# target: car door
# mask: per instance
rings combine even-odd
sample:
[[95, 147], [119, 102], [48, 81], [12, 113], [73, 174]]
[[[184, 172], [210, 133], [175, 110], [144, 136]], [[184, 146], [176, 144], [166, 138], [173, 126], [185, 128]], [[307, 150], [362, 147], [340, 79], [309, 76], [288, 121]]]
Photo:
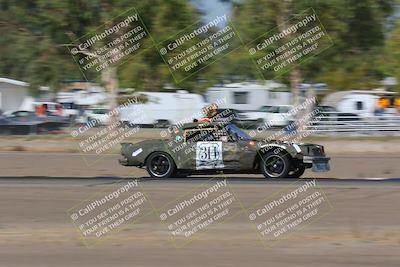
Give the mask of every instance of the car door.
[[222, 143], [222, 147], [224, 164], [225, 165], [224, 169], [230, 169], [228, 170], [238, 169], [240, 158], [240, 144], [239, 144], [237, 139], [233, 136], [223, 127], [222, 126], [219, 130], [219, 134], [220, 133], [217, 137]]
[[195, 128], [191, 129], [186, 129], [183, 134], [183, 143], [176, 148], [172, 150], [176, 152], [177, 159], [179, 160], [178, 165], [181, 169], [197, 170], [223, 169], [222, 150], [222, 144], [219, 142], [215, 142], [210, 136], [210, 132], [214, 128], [208, 127], [209, 128], [199, 129]]
[[226, 169], [226, 162], [224, 159], [224, 147], [223, 142], [219, 141], [200, 141], [196, 143], [196, 170], [203, 170], [210, 169], [208, 170]]
[[263, 118], [267, 121], [265, 122], [271, 123], [273, 125], [274, 122], [276, 118], [276, 113], [278, 112], [278, 108], [274, 106], [271, 106], [265, 114], [265, 118]]
[[[185, 165], [196, 170], [212, 170], [235, 169], [238, 164], [239, 158], [237, 154], [237, 144], [231, 141], [227, 135], [220, 132], [216, 126], [211, 128], [203, 129], [199, 129], [198, 132], [191, 130], [191, 136], [186, 140], [187, 146], [187, 160]], [[186, 132], [184, 136], [188, 136]]]
[[223, 125], [218, 125], [217, 127], [216, 125], [216, 130], [213, 134], [213, 141], [218, 142], [219, 142], [222, 147], [221, 149], [222, 153], [223, 169], [228, 169], [230, 170], [237, 169], [239, 165], [240, 156], [239, 153], [238, 144], [237, 140], [230, 135], [230, 134]]
[[231, 140], [225, 141], [225, 139], [222, 143], [223, 151], [223, 155], [224, 169], [229, 169], [233, 170], [234, 169], [238, 169], [240, 157], [240, 155], [238, 147], [238, 143], [234, 141], [229, 141]]
[[254, 161], [257, 151], [256, 142], [251, 140], [250, 136], [244, 136], [239, 132], [243, 132], [235, 125], [231, 124], [226, 126], [227, 131], [230, 136], [231, 140], [233, 140], [232, 144], [234, 144], [234, 151], [232, 163], [232, 169], [243, 170], [248, 170], [253, 168]]

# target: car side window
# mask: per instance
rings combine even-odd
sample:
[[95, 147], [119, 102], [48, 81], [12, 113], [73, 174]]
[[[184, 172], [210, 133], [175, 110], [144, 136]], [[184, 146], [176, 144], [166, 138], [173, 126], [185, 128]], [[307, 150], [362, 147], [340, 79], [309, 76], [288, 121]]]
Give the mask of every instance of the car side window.
[[[210, 133], [213, 129], [211, 128], [206, 128], [204, 129], [193, 129], [185, 130], [185, 134], [184, 132], [185, 137], [185, 141], [189, 143], [193, 143], [201, 141], [206, 141], [207, 138], [208, 139], [209, 139]], [[208, 141], [210, 141], [211, 140], [207, 140]]]
[[233, 142], [235, 140], [232, 137], [224, 127], [222, 127], [213, 132], [214, 140], [215, 141], [229, 142]]
[[214, 127], [212, 128], [196, 129], [186, 130], [185, 133], [185, 141], [189, 143], [199, 142], [204, 141], [218, 141], [229, 142], [233, 141], [233, 139], [224, 128], [218, 128]]
[[289, 112], [289, 108], [287, 107], [280, 107], [279, 109], [279, 113], [285, 113]]

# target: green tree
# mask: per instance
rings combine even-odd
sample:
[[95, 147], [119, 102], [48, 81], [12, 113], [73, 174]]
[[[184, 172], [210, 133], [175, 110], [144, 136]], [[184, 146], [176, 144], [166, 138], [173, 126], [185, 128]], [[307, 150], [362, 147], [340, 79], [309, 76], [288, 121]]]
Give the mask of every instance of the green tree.
[[384, 56], [380, 62], [379, 61], [382, 71], [388, 76], [394, 76], [397, 80], [397, 91], [400, 91], [400, 84], [399, 86], [400, 80], [400, 20], [398, 20], [395, 28], [387, 40], [385, 46], [384, 52]]
[[[243, 40], [247, 43], [268, 32], [273, 34], [281, 30], [279, 26], [292, 17], [309, 8], [313, 8], [330, 37], [333, 41], [334, 45], [317, 56], [305, 61], [284, 76], [278, 77], [283, 81], [291, 83], [292, 87], [296, 84], [296, 80], [303, 81], [312, 81], [327, 82], [329, 87], [334, 90], [353, 89], [365, 89], [375, 87], [382, 76], [377, 66], [377, 62], [382, 55], [382, 50], [384, 42], [384, 26], [386, 17], [393, 12], [394, 0], [368, 0], [364, 1], [350, 0], [317, 1], [303, 0], [293, 1], [289, 0], [248, 0], [237, 3], [232, 20]], [[223, 75], [228, 77], [239, 73], [251, 79], [258, 76], [253, 62], [244, 60], [247, 53], [246, 48], [232, 54], [215, 68], [220, 68], [221, 64], [225, 66]], [[267, 78], [271, 79], [275, 78], [274, 73], [267, 73]]]
[[[112, 26], [113, 19], [132, 7], [136, 8], [153, 37], [157, 40], [162, 40], [174, 34], [197, 21], [200, 18], [188, 1], [182, 0], [163, 1], [159, 0], [138, 1], [124, 0], [29, 0], [24, 1], [12, 0], [0, 0], [0, 68], [0, 75], [26, 81], [31, 84], [32, 92], [36, 94], [38, 85], [49, 85], [53, 88], [57, 88], [59, 81], [66, 79], [79, 79], [83, 78], [78, 66], [74, 61], [67, 48], [73, 41], [94, 31], [101, 25]], [[157, 51], [152, 40], [148, 38], [144, 46], [149, 48], [140, 55], [133, 58], [127, 63], [118, 68], [118, 76], [121, 80], [121, 86], [160, 90], [162, 85], [172, 80], [166, 65], [162, 60]], [[89, 72], [88, 79], [97, 78], [98, 74]]]

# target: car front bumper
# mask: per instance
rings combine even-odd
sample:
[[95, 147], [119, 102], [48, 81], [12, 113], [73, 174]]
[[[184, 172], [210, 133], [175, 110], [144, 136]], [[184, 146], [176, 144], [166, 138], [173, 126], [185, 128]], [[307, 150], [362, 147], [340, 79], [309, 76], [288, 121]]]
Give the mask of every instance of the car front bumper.
[[315, 172], [326, 172], [330, 170], [330, 167], [329, 162], [330, 158], [329, 157], [321, 156], [304, 156], [303, 159], [303, 163], [306, 164], [311, 164], [312, 166], [312, 171]]
[[119, 164], [125, 166], [129, 166], [128, 160], [125, 156], [121, 155], [120, 156], [118, 160]]

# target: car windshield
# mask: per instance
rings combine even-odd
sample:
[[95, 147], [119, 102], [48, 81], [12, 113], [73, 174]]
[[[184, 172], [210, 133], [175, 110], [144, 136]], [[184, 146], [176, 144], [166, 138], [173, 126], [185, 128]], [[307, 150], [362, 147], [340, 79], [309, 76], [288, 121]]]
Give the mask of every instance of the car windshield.
[[62, 103], [62, 107], [65, 109], [73, 109], [74, 107], [74, 103]]
[[25, 117], [33, 115], [33, 113], [31, 112], [25, 111], [21, 111], [19, 112], [15, 112], [13, 115], [16, 117]]
[[235, 109], [230, 109], [235, 113], [245, 113], [243, 111]]
[[221, 114], [223, 114], [225, 116], [231, 114], [237, 114], [242, 113], [244, 112], [235, 109], [231, 109], [230, 108], [226, 109], [218, 109], [218, 113]]
[[228, 124], [224, 127], [232, 134], [237, 134], [240, 140], [249, 141], [253, 139], [248, 135], [248, 134], [243, 131], [238, 127], [234, 124]]
[[328, 106], [320, 106], [321, 111], [324, 112], [334, 112], [336, 111], [335, 108]]
[[96, 109], [91, 111], [93, 112], [91, 113], [96, 114], [105, 114], [109, 111], [105, 109]]
[[290, 107], [286, 106], [282, 106], [279, 108], [279, 112], [282, 113], [288, 113], [290, 111]]
[[272, 108], [271, 106], [263, 106], [257, 111], [264, 112], [271, 112]]

